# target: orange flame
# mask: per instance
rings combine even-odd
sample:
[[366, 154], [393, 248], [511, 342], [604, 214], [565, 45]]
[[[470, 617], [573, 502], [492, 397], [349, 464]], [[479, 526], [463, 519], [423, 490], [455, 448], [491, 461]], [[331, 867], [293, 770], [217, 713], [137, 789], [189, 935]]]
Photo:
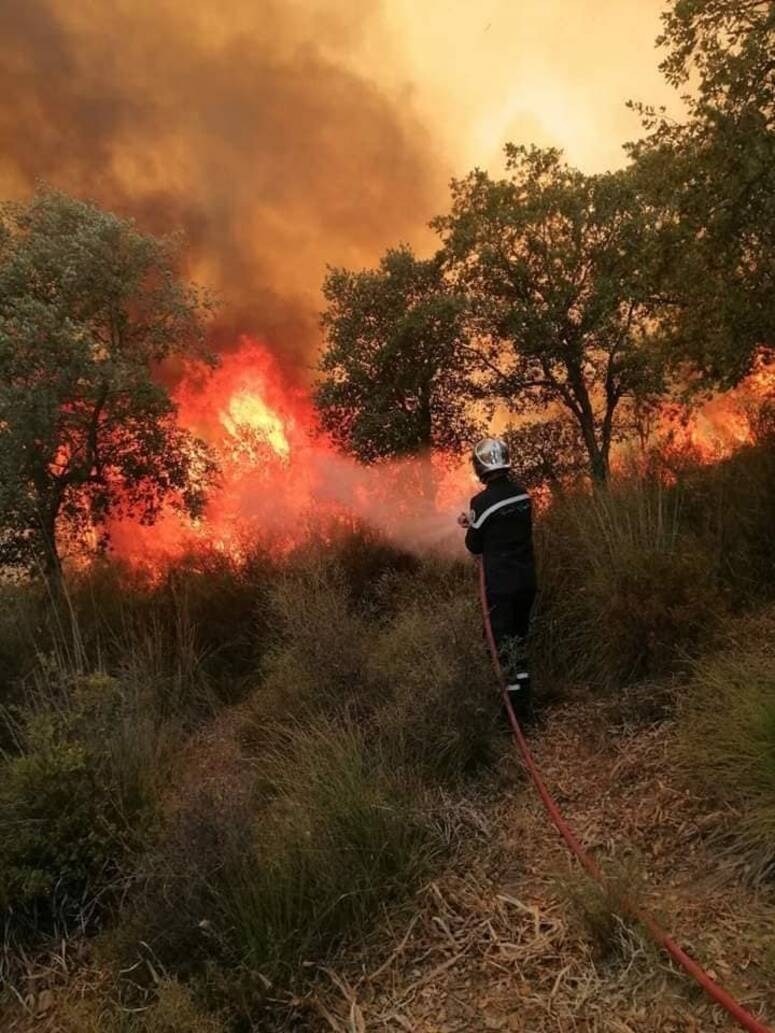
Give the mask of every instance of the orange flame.
[[[243, 336], [237, 349], [225, 355], [215, 371], [195, 362], [187, 365], [173, 394], [180, 424], [211, 444], [221, 470], [202, 517], [196, 520], [168, 510], [153, 527], [142, 527], [129, 520], [116, 520], [109, 530], [114, 550], [128, 561], [158, 569], [187, 552], [213, 549], [239, 559], [259, 540], [284, 551], [306, 539], [312, 528], [333, 521], [349, 523], [360, 519], [399, 540], [405, 546], [424, 550], [432, 546], [462, 552], [462, 540], [454, 519], [477, 487], [468, 463], [435, 457], [433, 463], [434, 498], [427, 497], [428, 458], [413, 458], [365, 467], [338, 452], [318, 427], [314, 407], [307, 391], [288, 382], [271, 353], [256, 341]], [[665, 409], [659, 416], [654, 440], [665, 472], [686, 462], [714, 462], [753, 440], [752, 412], [756, 403], [773, 392], [775, 377], [774, 367], [762, 363], [738, 389], [716, 397], [690, 415]], [[538, 505], [544, 497], [540, 489], [535, 493]]]
[[742, 447], [754, 444], [757, 438], [757, 419], [762, 406], [775, 399], [775, 367], [763, 354], [758, 360], [751, 374], [735, 388], [710, 398], [705, 404], [691, 411], [665, 411], [660, 422], [655, 444], [657, 451], [677, 457], [683, 455], [690, 461], [709, 463], [724, 459]]
[[255, 434], [259, 439], [267, 442], [278, 456], [289, 459], [290, 448], [282, 420], [257, 396], [246, 391], [242, 391], [229, 400], [227, 410], [221, 413], [221, 422], [232, 437], [238, 439], [248, 433]]
[[188, 364], [174, 394], [180, 424], [207, 441], [218, 459], [220, 473], [201, 519], [194, 520], [168, 510], [153, 527], [141, 527], [128, 520], [116, 520], [110, 529], [113, 550], [132, 563], [157, 568], [191, 550], [214, 549], [238, 559], [258, 540], [263, 540], [284, 551], [306, 539], [312, 528], [331, 522], [363, 521], [400, 540], [406, 546], [460, 549], [461, 537], [454, 518], [467, 504], [472, 486], [469, 465], [434, 459], [435, 498], [428, 498], [424, 490], [428, 459], [415, 458], [365, 467], [338, 452], [318, 427], [309, 393], [288, 383], [272, 355], [259, 343], [244, 336], [235, 351], [224, 356], [215, 371], [196, 363]]

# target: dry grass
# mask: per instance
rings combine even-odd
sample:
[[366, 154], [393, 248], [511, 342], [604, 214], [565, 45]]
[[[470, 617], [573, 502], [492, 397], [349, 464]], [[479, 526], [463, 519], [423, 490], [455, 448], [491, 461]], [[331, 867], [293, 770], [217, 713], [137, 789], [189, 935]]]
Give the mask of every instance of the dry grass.
[[613, 688], [687, 669], [687, 658], [698, 656], [711, 644], [731, 612], [736, 614], [771, 598], [775, 581], [775, 537], [772, 533], [772, 514], [775, 509], [775, 449], [765, 445], [743, 450], [721, 464], [683, 470], [674, 486], [668, 487], [657, 478], [633, 478], [613, 482], [604, 492], [570, 494], [556, 501], [537, 525], [536, 538], [541, 590], [535, 647], [544, 677], [550, 684]]
[[622, 864], [606, 866], [606, 884], [600, 884], [574, 865], [558, 876], [555, 885], [555, 893], [559, 899], [568, 905], [577, 919], [582, 935], [586, 936], [601, 961], [606, 962], [627, 957], [635, 951], [644, 949], [646, 942], [632, 917], [631, 908], [640, 906], [642, 874], [634, 859], [629, 856]]
[[[556, 873], [567, 864], [564, 849], [528, 786], [499, 781], [453, 812], [467, 830], [461, 837], [468, 847], [416, 897], [414, 910], [393, 926], [383, 925], [357, 957], [348, 954], [322, 971], [316, 986], [292, 1011], [310, 1030], [451, 1033], [496, 1029], [536, 1033], [563, 1030], [587, 1033], [674, 1033], [730, 1030], [729, 1022], [638, 931], [604, 919], [604, 942], [615, 936], [617, 950], [601, 953], [599, 942], [568, 897], [567, 886], [582, 876], [567, 877], [560, 891]], [[620, 703], [589, 703], [556, 713], [535, 746], [540, 762], [566, 813], [587, 846], [626, 882], [635, 865], [645, 902], [680, 941], [755, 1013], [775, 1014], [775, 986], [766, 952], [775, 913], [775, 902], [751, 895], [728, 868], [724, 880], [718, 878], [719, 861], [703, 832], [711, 815], [671, 774], [666, 758], [673, 732], [669, 723], [630, 721]], [[636, 698], [631, 712], [648, 714], [648, 707]], [[589, 916], [589, 888], [585, 885], [584, 913]], [[617, 910], [604, 900], [601, 913]]]
[[728, 814], [715, 830], [716, 838], [724, 842], [727, 853], [753, 881], [771, 880], [775, 866], [775, 610], [769, 610], [755, 619], [739, 623], [719, 652], [696, 664], [693, 677], [680, 698], [678, 712], [678, 755], [685, 764], [687, 778]]
[[151, 989], [130, 1005], [120, 1000], [121, 987], [104, 972], [88, 968], [79, 973], [78, 979], [61, 987], [48, 987], [29, 997], [24, 1010], [7, 1028], [9, 1033], [226, 1033], [226, 1025], [216, 1016], [205, 1012], [196, 1002], [190, 990], [176, 980], [157, 973]]
[[[730, 1023], [639, 935], [604, 922], [604, 944], [614, 935], [616, 950], [602, 951], [584, 916], [568, 898], [575, 873], [558, 886], [557, 872], [568, 868], [565, 850], [508, 749], [491, 777], [445, 798], [443, 808], [448, 835], [458, 846], [452, 858], [416, 894], [386, 910], [375, 908], [357, 947], [350, 941], [324, 959], [309, 955], [311, 982], [295, 997], [275, 988], [272, 1013], [262, 1015], [259, 1028], [265, 1033], [295, 1030], [336, 1033], [470, 1033], [474, 1030], [511, 1030], [520, 1033], [685, 1033], [728, 1033]], [[590, 850], [625, 881], [636, 866], [644, 900], [676, 937], [755, 1013], [775, 1014], [771, 928], [775, 919], [775, 898], [752, 894], [720, 858], [706, 832], [719, 818], [673, 774], [669, 759], [675, 730], [669, 721], [656, 721], [648, 692], [627, 699], [570, 705], [553, 711], [545, 731], [534, 742], [536, 755], [569, 820]], [[105, 1033], [125, 1033], [113, 1015], [118, 996], [112, 985], [95, 985], [80, 989], [89, 1009], [102, 1008]], [[181, 1026], [170, 1026], [170, 1033], [214, 1032], [189, 998], [194, 1012], [181, 1011]], [[30, 1017], [16, 1031], [53, 1033], [57, 1026], [34, 1026]], [[61, 985], [54, 974], [32, 981], [38, 990]], [[153, 1002], [157, 984], [144, 968], [147, 1004]], [[240, 984], [234, 979], [220, 991], [231, 991], [230, 1006], [237, 1007]], [[167, 1026], [127, 1026], [126, 1033], [155, 1033]], [[162, 965], [151, 955], [157, 978], [166, 980]], [[64, 995], [77, 994], [71, 979]], [[142, 982], [139, 969], [128, 977]]]

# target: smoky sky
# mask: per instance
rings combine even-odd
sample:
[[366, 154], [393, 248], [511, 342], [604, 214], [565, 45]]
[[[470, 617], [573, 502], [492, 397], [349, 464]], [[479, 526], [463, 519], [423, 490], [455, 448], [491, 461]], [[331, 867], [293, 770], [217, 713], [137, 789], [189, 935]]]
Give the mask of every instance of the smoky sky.
[[413, 236], [438, 207], [440, 171], [427, 133], [407, 102], [352, 66], [347, 54], [367, 27], [373, 33], [381, 4], [275, 0], [71, 0], [0, 0], [0, 197], [26, 196], [39, 180], [137, 218], [141, 227], [155, 233], [183, 230], [189, 275], [214, 287], [223, 300], [214, 334], [217, 345], [225, 348], [242, 332], [263, 337], [286, 365], [300, 370], [312, 362], [318, 340], [319, 286], [327, 263], [360, 266], [372, 262], [388, 245]]

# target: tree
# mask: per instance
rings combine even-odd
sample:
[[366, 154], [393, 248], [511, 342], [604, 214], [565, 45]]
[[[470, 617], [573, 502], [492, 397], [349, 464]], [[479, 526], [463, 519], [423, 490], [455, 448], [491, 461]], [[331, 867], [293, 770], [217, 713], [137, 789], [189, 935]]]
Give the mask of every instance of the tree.
[[587, 176], [564, 163], [558, 150], [506, 146], [508, 179], [494, 180], [479, 169], [452, 185], [452, 212], [433, 222], [443, 239], [447, 265], [455, 284], [469, 296], [472, 350], [486, 389], [519, 414], [560, 403], [577, 423], [595, 481], [607, 480], [611, 445], [617, 434], [622, 401], [662, 389], [660, 358], [649, 334], [653, 308], [648, 272], [654, 229], [650, 210], [627, 172]]
[[761, 345], [772, 345], [775, 334], [775, 3], [763, 0], [675, 0], [663, 17], [663, 32], [658, 42], [667, 52], [660, 68], [676, 88], [692, 81], [693, 91], [685, 99], [689, 116], [679, 124], [652, 108], [637, 104], [648, 135], [630, 147], [641, 182], [661, 214], [663, 256], [661, 286], [668, 308], [664, 323], [676, 360], [688, 359], [701, 375], [702, 385], [731, 386], [749, 372]]
[[57, 192], [41, 192], [28, 203], [7, 203], [0, 210], [0, 564], [24, 567], [39, 564], [55, 587], [61, 582], [60, 540], [95, 529], [104, 545], [109, 516], [130, 513], [146, 523], [153, 522], [166, 500], [196, 512], [213, 465], [203, 444], [175, 425], [175, 407], [166, 389], [151, 376], [151, 367], [173, 353], [202, 352], [203, 316], [209, 304], [201, 293], [175, 278], [173, 244], [140, 234], [131, 222]]
[[561, 491], [567, 483], [583, 476], [588, 469], [588, 459], [577, 421], [565, 415], [545, 418], [507, 429], [504, 435], [510, 447], [512, 470], [518, 482], [528, 489], [548, 487], [555, 493]]
[[386, 252], [377, 269], [355, 272], [342, 269], [330, 269], [323, 286], [327, 307], [321, 321], [328, 341], [319, 366], [321, 377], [315, 394], [323, 425], [343, 447], [365, 462], [437, 449], [444, 452], [457, 451], [476, 431], [467, 406], [472, 394], [461, 346], [463, 301], [444, 282], [440, 256], [419, 261], [407, 246]]

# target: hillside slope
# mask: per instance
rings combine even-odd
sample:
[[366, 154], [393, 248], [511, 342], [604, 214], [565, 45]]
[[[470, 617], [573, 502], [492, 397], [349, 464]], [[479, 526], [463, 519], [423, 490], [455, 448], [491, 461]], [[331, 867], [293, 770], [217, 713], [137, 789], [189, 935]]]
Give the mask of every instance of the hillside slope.
[[[505, 751], [496, 780], [479, 798], [451, 805], [451, 819], [467, 826], [467, 846], [445, 872], [423, 889], [402, 924], [378, 929], [362, 957], [323, 972], [314, 992], [297, 1005], [308, 1014], [309, 1029], [438, 1032], [497, 1030], [514, 1031], [575, 1030], [593, 1033], [707, 1033], [737, 1027], [635, 930], [623, 923], [573, 864], [511, 752]], [[535, 754], [565, 813], [583, 841], [629, 889], [656, 912], [681, 943], [755, 1014], [775, 1016], [775, 894], [747, 887], [739, 869], [724, 858], [716, 842], [725, 818], [689, 790], [672, 762], [672, 720], [655, 720], [652, 702], [643, 696], [643, 718], [634, 720], [631, 695], [624, 724], [620, 705], [602, 702], [568, 704], [554, 711], [534, 743]]]

